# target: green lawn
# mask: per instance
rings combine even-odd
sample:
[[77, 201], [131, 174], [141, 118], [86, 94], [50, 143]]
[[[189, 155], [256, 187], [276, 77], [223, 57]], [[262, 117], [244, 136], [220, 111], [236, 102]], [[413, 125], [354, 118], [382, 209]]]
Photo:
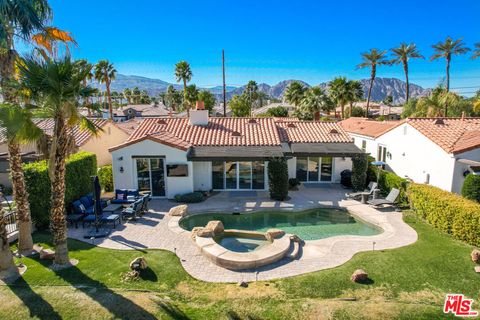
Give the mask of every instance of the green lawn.
[[[77, 267], [55, 273], [46, 267], [47, 263], [36, 259], [24, 258], [23, 262], [29, 267], [23, 279], [8, 287], [0, 287], [0, 300], [9, 302], [0, 304], [0, 319], [12, 319], [34, 317], [41, 319], [105, 319], [116, 318], [145, 319], [161, 318], [170, 319], [328, 319], [375, 319], [381, 317], [385, 319], [429, 319], [441, 317], [444, 295], [449, 292], [463, 293], [476, 300], [474, 307], [480, 310], [480, 277], [472, 271], [474, 266], [469, 257], [472, 248], [439, 232], [407, 213], [404, 220], [419, 232], [419, 241], [413, 245], [399, 249], [361, 253], [340, 267], [276, 281], [252, 283], [248, 288], [241, 288], [233, 284], [212, 284], [194, 280], [184, 271], [175, 255], [162, 250], [132, 251], [118, 251], [99, 248], [73, 240], [69, 242], [72, 257], [80, 261]], [[138, 281], [123, 282], [121, 274], [127, 271], [129, 262], [139, 255], [145, 256], [151, 268]], [[355, 268], [364, 268], [374, 282], [368, 285], [354, 284], [348, 279]], [[37, 233], [34, 241], [49, 246], [50, 237], [46, 234]], [[356, 302], [338, 300], [355, 296]]]

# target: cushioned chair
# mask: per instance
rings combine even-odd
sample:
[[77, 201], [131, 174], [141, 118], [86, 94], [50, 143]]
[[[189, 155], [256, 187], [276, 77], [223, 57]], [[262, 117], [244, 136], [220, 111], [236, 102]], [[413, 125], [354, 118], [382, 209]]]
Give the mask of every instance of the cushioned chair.
[[122, 217], [130, 217], [134, 220], [141, 214], [143, 199], [139, 199], [137, 200], [127, 208], [122, 211]]
[[116, 189], [115, 192], [115, 198], [110, 201], [113, 204], [131, 204], [135, 202], [139, 197], [139, 193], [138, 190], [134, 189]]
[[89, 194], [85, 196], [82, 196], [79, 200], [81, 203], [85, 208], [85, 214], [89, 215], [94, 213], [94, 203], [93, 196], [90, 194]]

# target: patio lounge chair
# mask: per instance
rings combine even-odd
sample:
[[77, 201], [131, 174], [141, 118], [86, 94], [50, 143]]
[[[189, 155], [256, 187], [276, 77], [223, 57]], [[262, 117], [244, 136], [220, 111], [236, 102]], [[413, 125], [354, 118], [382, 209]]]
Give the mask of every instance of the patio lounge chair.
[[115, 204], [131, 204], [135, 202], [140, 196], [138, 190], [132, 189], [116, 189], [115, 192], [115, 198], [110, 201], [110, 203]]
[[385, 199], [377, 199], [369, 200], [368, 202], [371, 206], [375, 206], [375, 207], [383, 205], [395, 205], [395, 201], [396, 201], [400, 193], [400, 192], [398, 189], [392, 188], [390, 192]]
[[142, 204], [143, 200], [142, 199], [138, 199], [129, 207], [123, 210], [122, 213], [122, 217], [130, 217], [134, 220], [141, 214]]
[[363, 194], [367, 193], [370, 195], [372, 195], [374, 191], [377, 187], [378, 186], [377, 182], [370, 182], [368, 185], [367, 189], [363, 190], [365, 191], [351, 193], [347, 193], [346, 196], [348, 198], [354, 199], [359, 197]]

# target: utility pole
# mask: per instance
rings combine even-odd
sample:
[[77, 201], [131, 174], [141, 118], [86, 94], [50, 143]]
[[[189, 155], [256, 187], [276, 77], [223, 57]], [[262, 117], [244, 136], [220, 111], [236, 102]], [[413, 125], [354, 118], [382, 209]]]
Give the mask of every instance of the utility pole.
[[225, 64], [224, 49], [222, 49], [222, 64], [223, 82], [223, 105], [224, 117], [226, 117], [226, 92], [225, 75]]

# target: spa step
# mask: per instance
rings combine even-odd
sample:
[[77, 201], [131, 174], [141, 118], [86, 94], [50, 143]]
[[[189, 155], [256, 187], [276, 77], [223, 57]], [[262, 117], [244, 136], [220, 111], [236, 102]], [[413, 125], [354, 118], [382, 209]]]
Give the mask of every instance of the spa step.
[[299, 256], [300, 250], [300, 244], [297, 242], [291, 241], [290, 249], [285, 256], [287, 258], [289, 258], [293, 260], [295, 259]]

